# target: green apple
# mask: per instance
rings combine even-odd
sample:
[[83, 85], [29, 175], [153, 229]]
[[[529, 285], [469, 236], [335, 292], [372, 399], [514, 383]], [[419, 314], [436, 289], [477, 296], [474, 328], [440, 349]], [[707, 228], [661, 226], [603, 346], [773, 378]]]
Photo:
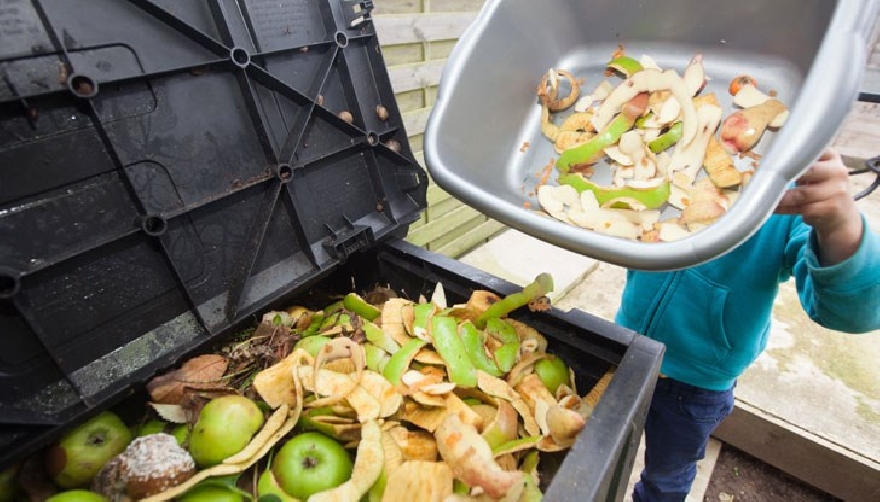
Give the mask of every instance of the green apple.
[[241, 494], [221, 486], [213, 485], [204, 485], [202, 486], [196, 486], [176, 499], [180, 502], [243, 502], [244, 500]]
[[258, 498], [269, 495], [273, 495], [277, 496], [280, 502], [296, 502], [298, 500], [286, 494], [280, 486], [274, 476], [272, 469], [268, 468], [263, 471], [259, 478], [257, 489]]
[[210, 467], [239, 452], [246, 446], [264, 423], [264, 415], [258, 406], [252, 400], [240, 395], [229, 395], [213, 399], [204, 406], [189, 438], [189, 451], [195, 461], [200, 468]]
[[351, 477], [353, 463], [347, 451], [335, 440], [318, 432], [307, 432], [296, 436], [286, 442], [278, 451], [272, 463], [272, 471], [278, 483], [285, 493], [300, 500], [306, 500], [312, 495], [341, 485]]
[[87, 486], [105, 463], [125, 449], [132, 439], [132, 432], [119, 417], [111, 412], [105, 411], [76, 427], [63, 436], [60, 441], [49, 447], [46, 452], [46, 465], [48, 474], [59, 487], [69, 489]]
[[135, 436], [144, 436], [164, 432], [166, 427], [168, 424], [161, 420], [154, 419], [145, 423], [138, 428], [135, 432]]
[[187, 424], [183, 424], [174, 428], [171, 433], [175, 438], [180, 446], [184, 446], [189, 436], [189, 430]]
[[17, 477], [20, 467], [20, 465], [14, 465], [0, 472], [0, 502], [13, 502], [20, 493], [20, 488], [18, 484]]
[[559, 385], [568, 385], [570, 381], [570, 375], [569, 370], [563, 361], [558, 357], [554, 355], [549, 355], [549, 357], [539, 360], [534, 367], [534, 372], [547, 389], [555, 396]]
[[46, 502], [108, 502], [106, 498], [97, 493], [85, 490], [78, 489], [58, 493], [46, 499]]

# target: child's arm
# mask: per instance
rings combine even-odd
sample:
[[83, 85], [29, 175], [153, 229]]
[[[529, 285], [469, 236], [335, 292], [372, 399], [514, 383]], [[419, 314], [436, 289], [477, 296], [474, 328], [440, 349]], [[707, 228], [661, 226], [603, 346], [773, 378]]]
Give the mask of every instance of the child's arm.
[[858, 333], [880, 329], [880, 236], [872, 232], [849, 193], [848, 171], [837, 153], [832, 150], [826, 150], [819, 161], [797, 181], [797, 185], [784, 196], [776, 212], [786, 214], [799, 214], [804, 221], [793, 226], [787, 250], [802, 305], [813, 320], [830, 329], [847, 332]]

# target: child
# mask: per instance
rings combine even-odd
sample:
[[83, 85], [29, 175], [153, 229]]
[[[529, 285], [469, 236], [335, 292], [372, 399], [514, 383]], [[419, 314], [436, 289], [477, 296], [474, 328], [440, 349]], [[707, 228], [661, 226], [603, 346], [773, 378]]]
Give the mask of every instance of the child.
[[835, 149], [825, 149], [820, 158], [783, 197], [774, 213], [752, 237], [728, 254], [687, 270], [664, 272], [629, 271], [616, 322], [667, 345], [662, 366], [645, 425], [645, 467], [633, 493], [634, 502], [685, 500], [696, 474], [696, 462], [704, 456], [710, 434], [733, 409], [733, 388], [737, 379], [765, 348], [770, 328], [772, 306], [780, 284], [794, 277], [802, 306], [811, 319], [826, 328], [848, 333], [863, 333], [880, 328], [880, 236], [872, 232], [849, 193], [849, 173]]

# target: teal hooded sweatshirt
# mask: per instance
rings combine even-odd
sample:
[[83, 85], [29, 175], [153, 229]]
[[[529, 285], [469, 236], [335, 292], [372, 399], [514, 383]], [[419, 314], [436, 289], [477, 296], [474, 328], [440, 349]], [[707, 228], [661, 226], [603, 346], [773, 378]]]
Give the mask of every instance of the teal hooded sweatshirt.
[[817, 256], [817, 245], [814, 231], [799, 216], [772, 215], [759, 230], [740, 246], [720, 257], [692, 268], [670, 272], [628, 271], [621, 305], [615, 319], [617, 323], [666, 345], [661, 374], [701, 388], [727, 390], [766, 347], [770, 328], [772, 308], [780, 284], [794, 277], [802, 307], [813, 321], [828, 329], [849, 333], [863, 333], [880, 328], [880, 236], [872, 232], [864, 218], [864, 236], [856, 253], [847, 260], [829, 267], [820, 266]]

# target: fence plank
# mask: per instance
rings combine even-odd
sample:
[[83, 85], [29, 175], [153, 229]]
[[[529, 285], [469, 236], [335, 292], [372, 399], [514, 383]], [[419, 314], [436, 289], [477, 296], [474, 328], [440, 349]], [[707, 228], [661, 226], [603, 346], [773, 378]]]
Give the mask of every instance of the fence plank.
[[476, 13], [435, 13], [431, 14], [393, 14], [372, 16], [379, 42], [383, 45], [394, 45], [457, 39], [476, 17]]
[[426, 124], [432, 109], [427, 107], [407, 112], [402, 114], [403, 122], [407, 135], [411, 137], [423, 134], [425, 130]]
[[443, 255], [453, 258], [457, 258], [472, 250], [506, 228], [503, 224], [495, 220], [487, 220], [487, 221], [470, 230], [459, 238], [437, 249], [431, 249], [431, 250]]
[[418, 246], [423, 246], [429, 242], [461, 225], [461, 223], [480, 215], [476, 210], [468, 206], [460, 206], [454, 210], [435, 220], [431, 221], [429, 216], [429, 222], [409, 233], [407, 240]]
[[388, 71], [394, 92], [399, 93], [430, 87], [438, 85], [446, 60], [435, 60], [388, 67]]

